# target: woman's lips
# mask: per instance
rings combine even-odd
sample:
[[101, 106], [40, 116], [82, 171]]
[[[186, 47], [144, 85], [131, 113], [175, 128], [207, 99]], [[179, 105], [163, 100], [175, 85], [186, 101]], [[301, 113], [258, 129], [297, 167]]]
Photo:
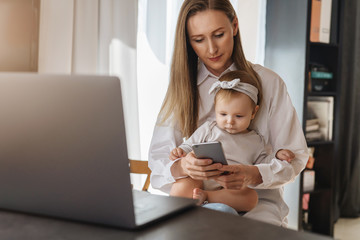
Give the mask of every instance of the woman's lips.
[[219, 55], [219, 56], [211, 58], [209, 58], [209, 60], [214, 62], [218, 61], [221, 57], [223, 55]]

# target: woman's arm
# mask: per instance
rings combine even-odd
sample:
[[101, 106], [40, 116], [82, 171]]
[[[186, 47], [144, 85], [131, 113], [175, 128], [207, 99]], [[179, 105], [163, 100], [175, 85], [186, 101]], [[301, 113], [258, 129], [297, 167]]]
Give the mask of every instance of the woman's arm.
[[282, 186], [287, 183], [294, 181], [295, 179], [305, 167], [308, 157], [307, 146], [302, 127], [298, 119], [296, 111], [287, 92], [286, 86], [282, 79], [276, 74], [269, 70], [264, 68], [259, 74], [262, 80], [263, 86], [265, 108], [263, 109], [259, 119], [254, 124], [259, 130], [260, 134], [266, 137], [265, 141], [271, 148], [274, 152], [279, 149], [289, 149], [295, 154], [295, 158], [290, 163], [273, 158], [267, 163], [266, 161], [256, 165], [262, 177], [263, 182], [255, 187], [258, 188], [277, 188]]
[[175, 128], [165, 124], [161, 125], [157, 123], [155, 127], [150, 145], [148, 160], [149, 162], [149, 167], [152, 171], [150, 179], [152, 187], [163, 191], [168, 193], [170, 191], [171, 185], [179, 175], [173, 175], [171, 171], [172, 165], [177, 161], [171, 161], [169, 158], [170, 151], [182, 143], [182, 135], [180, 131]]
[[[210, 171], [212, 170], [216, 170], [221, 167], [221, 164], [210, 164], [213, 162], [209, 159], [196, 159], [194, 155], [190, 152], [186, 157], [172, 161], [169, 159], [170, 151], [182, 143], [182, 136], [180, 131], [175, 128], [165, 125], [161, 125], [157, 124], [155, 127], [149, 151], [149, 167], [152, 171], [150, 180], [153, 187], [168, 193], [170, 191], [172, 183], [178, 179], [190, 176], [194, 179], [201, 180], [205, 180], [212, 176], [220, 175], [221, 171]], [[204, 138], [205, 132], [199, 136], [200, 139]]]

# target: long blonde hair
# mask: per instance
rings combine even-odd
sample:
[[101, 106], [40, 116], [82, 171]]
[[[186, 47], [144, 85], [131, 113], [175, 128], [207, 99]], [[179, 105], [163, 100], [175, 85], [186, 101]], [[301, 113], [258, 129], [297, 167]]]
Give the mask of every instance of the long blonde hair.
[[[174, 48], [171, 67], [169, 85], [162, 107], [159, 114], [161, 124], [169, 119], [180, 128], [184, 137], [189, 137], [196, 130], [198, 122], [199, 102], [199, 94], [197, 86], [197, 79], [198, 57], [191, 46], [189, 40], [187, 32], [187, 20], [192, 16], [199, 12], [209, 10], [216, 10], [224, 12], [231, 23], [236, 18], [236, 14], [229, 0], [185, 0], [180, 10], [176, 28]], [[234, 46], [232, 55], [232, 59], [237, 69], [245, 71], [254, 77], [260, 83], [259, 77], [246, 60], [242, 47], [239, 30], [234, 37]]]

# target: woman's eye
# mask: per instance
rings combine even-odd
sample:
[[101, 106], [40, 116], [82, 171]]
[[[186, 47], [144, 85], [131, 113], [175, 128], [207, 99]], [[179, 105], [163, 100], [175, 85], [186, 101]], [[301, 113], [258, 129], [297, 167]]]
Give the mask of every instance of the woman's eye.
[[225, 34], [223, 33], [219, 34], [216, 34], [215, 36], [216, 38], [220, 38]]
[[193, 40], [197, 43], [200, 43], [204, 40], [202, 39], [195, 39]]

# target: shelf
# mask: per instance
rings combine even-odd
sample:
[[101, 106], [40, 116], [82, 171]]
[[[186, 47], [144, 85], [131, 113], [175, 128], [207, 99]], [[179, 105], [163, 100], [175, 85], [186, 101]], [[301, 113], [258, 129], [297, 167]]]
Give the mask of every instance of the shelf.
[[312, 46], [327, 47], [336, 47], [340, 46], [338, 44], [330, 43], [314, 42], [310, 42], [311, 47]]
[[[332, 236], [334, 227], [335, 213], [336, 187], [335, 180], [337, 176], [338, 160], [338, 152], [337, 145], [339, 141], [339, 133], [340, 103], [340, 81], [342, 81], [341, 69], [342, 37], [340, 29], [342, 25], [342, 11], [343, 1], [337, 0], [331, 0], [331, 14], [322, 15], [330, 21], [330, 29], [329, 43], [315, 42], [310, 42], [312, 16], [320, 21], [320, 12], [312, 12], [313, 8], [312, 4], [317, 4], [321, 1], [311, 0], [303, 1], [281, 1], [283, 7], [279, 8], [279, 1], [268, 1], [268, 10], [266, 31], [270, 33], [266, 41], [266, 48], [267, 52], [264, 63], [270, 68], [282, 73], [283, 66], [287, 66], [286, 74], [293, 73], [298, 76], [298, 71], [305, 72], [303, 80], [304, 85], [303, 100], [302, 120], [304, 133], [306, 133], [306, 120], [314, 119], [325, 120], [318, 123], [324, 140], [315, 140], [308, 135], [307, 145], [314, 148], [313, 156], [315, 160], [313, 167], [315, 174], [315, 190], [303, 192], [303, 186], [309, 186], [312, 179], [302, 172], [300, 176], [300, 203], [304, 193], [310, 194], [307, 216], [309, 221], [303, 221], [304, 210], [299, 206], [298, 229], [306, 229], [316, 233]], [[296, 46], [297, 52], [289, 52], [289, 58], [305, 60], [297, 63], [294, 69], [292, 63], [288, 64], [288, 58], [279, 58], [277, 54], [284, 54], [283, 47], [288, 45]], [[324, 74], [323, 76], [332, 78], [315, 78], [320, 76], [311, 76], [311, 71], [315, 71], [332, 73], [332, 76]], [[317, 22], [313, 21], [313, 26], [319, 27]], [[317, 93], [316, 89], [324, 91]], [[317, 11], [322, 10], [317, 6]]]
[[326, 188], [326, 187], [322, 188], [317, 188], [312, 191], [304, 191], [303, 194], [308, 194], [306, 193], [313, 194], [317, 194], [331, 191], [331, 188], [329, 187]]
[[308, 96], [335, 96], [338, 94], [334, 91], [329, 91], [325, 92], [308, 92]]
[[309, 147], [312, 146], [328, 145], [334, 144], [334, 141], [309, 141], [311, 142], [307, 142], [307, 143]]

